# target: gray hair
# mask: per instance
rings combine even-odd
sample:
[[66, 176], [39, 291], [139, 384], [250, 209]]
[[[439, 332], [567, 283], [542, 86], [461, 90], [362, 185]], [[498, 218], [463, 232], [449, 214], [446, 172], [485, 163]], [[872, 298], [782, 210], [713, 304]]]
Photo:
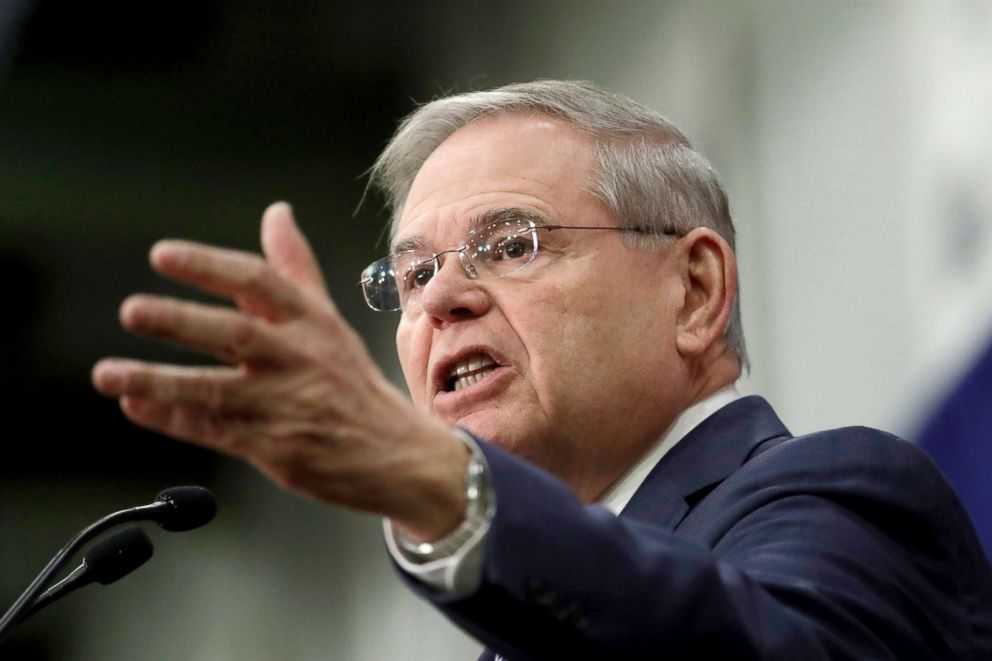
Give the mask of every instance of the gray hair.
[[[455, 131], [480, 118], [510, 112], [538, 112], [562, 119], [595, 137], [598, 153], [592, 175], [591, 192], [602, 200], [616, 216], [621, 227], [666, 229], [683, 234], [696, 227], [709, 227], [735, 248], [735, 234], [727, 197], [715, 171], [705, 157], [693, 149], [687, 138], [662, 115], [624, 96], [605, 91], [586, 81], [541, 80], [440, 98], [422, 106], [405, 118], [371, 170], [370, 184], [385, 193], [387, 205], [392, 211], [392, 232], [396, 228], [414, 178], [430, 154]], [[741, 323], [738, 295], [724, 333], [743, 370], [750, 368]], [[665, 236], [632, 232], [626, 240], [631, 245], [665, 241]]]

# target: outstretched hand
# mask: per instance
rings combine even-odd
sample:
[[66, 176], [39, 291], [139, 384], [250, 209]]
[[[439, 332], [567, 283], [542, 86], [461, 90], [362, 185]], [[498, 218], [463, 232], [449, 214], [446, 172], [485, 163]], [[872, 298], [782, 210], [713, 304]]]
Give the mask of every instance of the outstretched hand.
[[456, 526], [464, 510], [463, 478], [467, 452], [444, 424], [415, 409], [378, 369], [358, 335], [342, 318], [330, 298], [312, 250], [295, 223], [289, 205], [276, 202], [265, 211], [260, 236], [265, 257], [190, 242], [169, 240], [154, 245], [149, 258], [154, 269], [165, 276], [234, 302], [236, 309], [144, 294], [129, 297], [120, 308], [122, 326], [136, 334], [169, 341], [217, 357], [226, 365], [190, 367], [105, 358], [94, 367], [92, 380], [99, 393], [118, 398], [124, 414], [136, 424], [199, 445], [246, 459], [281, 486], [323, 501], [390, 517], [417, 537], [436, 538]]

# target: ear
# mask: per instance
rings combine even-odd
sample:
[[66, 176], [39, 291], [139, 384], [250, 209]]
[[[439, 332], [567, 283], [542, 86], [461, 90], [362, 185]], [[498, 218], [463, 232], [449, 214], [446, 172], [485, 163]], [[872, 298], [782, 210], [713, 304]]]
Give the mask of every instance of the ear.
[[706, 228], [696, 228], [680, 240], [683, 256], [681, 262], [683, 269], [682, 275], [685, 294], [682, 307], [677, 317], [676, 344], [679, 353], [685, 356], [700, 356], [706, 353], [722, 336], [730, 317], [737, 289], [737, 269], [735, 256], [728, 243], [713, 230]]

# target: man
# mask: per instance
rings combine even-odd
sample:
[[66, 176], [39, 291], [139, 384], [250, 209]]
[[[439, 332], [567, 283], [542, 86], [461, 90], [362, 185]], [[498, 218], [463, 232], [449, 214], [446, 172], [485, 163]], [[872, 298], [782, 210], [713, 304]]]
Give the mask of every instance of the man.
[[412, 587], [496, 653], [512, 659], [731, 658], [985, 658], [992, 650], [992, 577], [969, 525], [949, 487], [913, 446], [875, 430], [845, 429], [793, 439], [762, 398], [740, 398], [733, 385], [747, 361], [738, 310], [734, 234], [724, 194], [711, 167], [672, 125], [647, 108], [584, 83], [544, 81], [434, 101], [408, 117], [374, 167], [373, 178], [387, 193], [395, 214], [390, 255], [362, 273], [363, 292], [373, 309], [401, 311], [396, 343], [413, 404], [391, 386], [333, 307], [309, 248], [284, 204], [270, 206], [261, 221], [264, 258], [178, 241], [157, 243], [150, 262], [163, 275], [234, 300], [237, 310], [142, 295], [124, 301], [120, 318], [127, 329], [218, 356], [229, 366], [189, 368], [114, 359], [96, 365], [93, 383], [138, 424], [246, 459], [281, 485], [325, 502], [381, 514], [391, 554]]

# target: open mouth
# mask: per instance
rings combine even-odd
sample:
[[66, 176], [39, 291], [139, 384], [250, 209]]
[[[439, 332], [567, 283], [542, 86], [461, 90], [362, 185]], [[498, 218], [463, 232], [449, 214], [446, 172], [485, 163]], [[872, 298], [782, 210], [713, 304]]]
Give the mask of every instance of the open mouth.
[[444, 391], [449, 392], [454, 392], [470, 386], [482, 380], [491, 372], [500, 366], [491, 356], [484, 354], [475, 354], [457, 362], [447, 371], [444, 381]]

